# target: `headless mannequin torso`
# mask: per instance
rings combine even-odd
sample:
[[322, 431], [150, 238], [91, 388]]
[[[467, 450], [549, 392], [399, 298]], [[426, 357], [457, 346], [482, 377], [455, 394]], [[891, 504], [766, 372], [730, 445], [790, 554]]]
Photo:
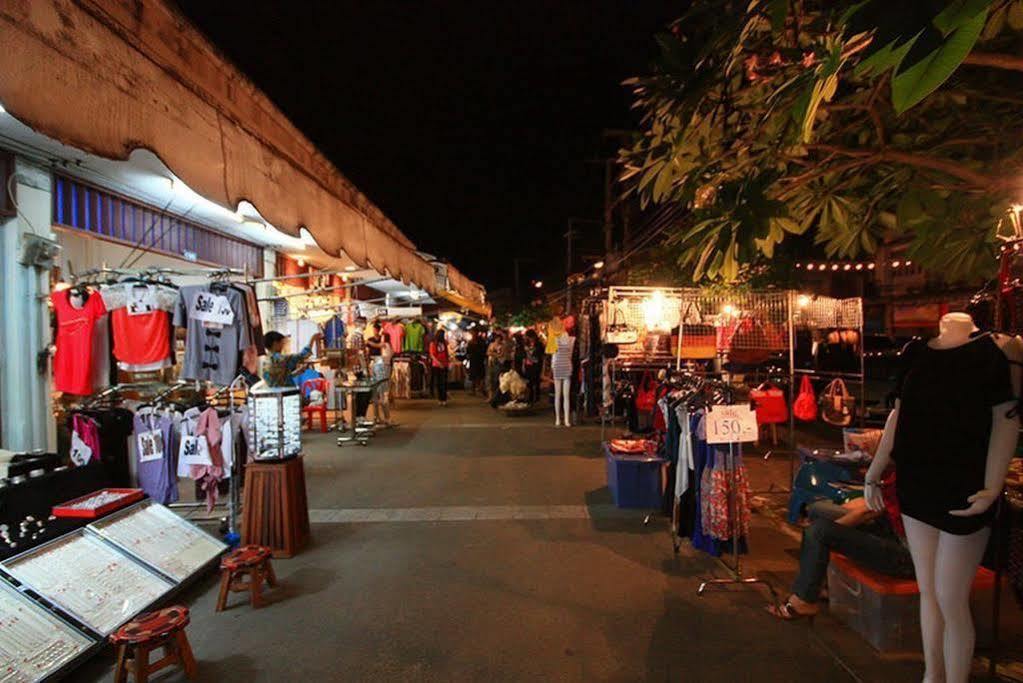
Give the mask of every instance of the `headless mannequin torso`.
[[[904, 514], [903, 518], [921, 595], [921, 622], [925, 663], [925, 683], [967, 683], [971, 667], [974, 643], [974, 631], [969, 605], [969, 595], [973, 579], [990, 535], [990, 526], [968, 534], [950, 533]], [[967, 507], [948, 511], [948, 515], [959, 518], [975, 517], [987, 513], [1001, 492], [1006, 474], [1018, 440], [1019, 420], [1014, 411], [1015, 400], [992, 406], [990, 437], [984, 469], [984, 487], [966, 499]], [[878, 483], [892, 462], [892, 451], [899, 422], [901, 400], [896, 400], [895, 407], [889, 417], [876, 455], [867, 473], [866, 500], [872, 510], [884, 510], [884, 504]], [[939, 335], [926, 344], [933, 351], [952, 351], [976, 342], [972, 334], [977, 330], [971, 317], [964, 313], [949, 313], [941, 319]], [[1016, 363], [1023, 361], [1023, 341], [1015, 337], [995, 335], [991, 338], [1009, 361], [1012, 388], [1017, 397], [1020, 391], [1021, 369]]]

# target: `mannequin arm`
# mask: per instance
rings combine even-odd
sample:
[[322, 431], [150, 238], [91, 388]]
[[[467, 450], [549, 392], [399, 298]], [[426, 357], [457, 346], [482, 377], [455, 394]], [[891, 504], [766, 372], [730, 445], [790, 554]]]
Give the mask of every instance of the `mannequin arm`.
[[1012, 401], [995, 406], [992, 410], [993, 420], [989, 449], [986, 464], [984, 489], [966, 499], [971, 504], [966, 509], [949, 511], [949, 514], [956, 516], [972, 516], [982, 514], [991, 506], [1001, 493], [1010, 462], [1015, 452], [1019, 435], [1019, 418], [1007, 416], [1016, 407], [1016, 402]]
[[884, 501], [879, 484], [885, 472], [891, 464], [891, 451], [893, 447], [897, 422], [901, 404], [900, 400], [896, 399], [894, 409], [889, 413], [878, 448], [865, 477], [866, 484], [864, 496], [870, 509], [876, 511], [881, 511], [885, 509]]

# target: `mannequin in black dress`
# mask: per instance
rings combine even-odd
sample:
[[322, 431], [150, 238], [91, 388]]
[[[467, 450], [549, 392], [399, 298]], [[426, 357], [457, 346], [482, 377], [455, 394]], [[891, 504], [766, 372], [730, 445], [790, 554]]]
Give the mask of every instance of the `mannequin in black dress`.
[[992, 506], [1000, 494], [1018, 440], [1019, 422], [1015, 409], [1020, 390], [1020, 367], [1016, 364], [1023, 360], [1023, 343], [1019, 338], [987, 334], [979, 335], [970, 315], [952, 312], [941, 319], [939, 336], [905, 351], [906, 366], [900, 380], [895, 407], [887, 421], [882, 439], [866, 478], [866, 500], [871, 509], [884, 510], [879, 481], [893, 461], [898, 472], [896, 488], [921, 597], [921, 623], [925, 664], [925, 683], [967, 683], [974, 647], [974, 629], [969, 606], [970, 589], [991, 532]]

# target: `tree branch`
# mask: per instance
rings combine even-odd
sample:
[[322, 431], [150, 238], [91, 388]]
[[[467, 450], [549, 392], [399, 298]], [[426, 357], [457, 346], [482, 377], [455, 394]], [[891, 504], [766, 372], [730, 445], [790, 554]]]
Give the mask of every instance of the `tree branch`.
[[909, 166], [937, 171], [961, 180], [980, 189], [987, 191], [1009, 187], [1012, 183], [1006, 179], [992, 177], [973, 170], [953, 160], [888, 149], [854, 149], [831, 145], [806, 145], [807, 149], [834, 153], [851, 158], [875, 157], [874, 161], [891, 161]]
[[978, 66], [984, 66], [1014, 71], [1023, 71], [1023, 57], [1010, 54], [998, 53], [972, 52], [964, 59], [963, 64]]

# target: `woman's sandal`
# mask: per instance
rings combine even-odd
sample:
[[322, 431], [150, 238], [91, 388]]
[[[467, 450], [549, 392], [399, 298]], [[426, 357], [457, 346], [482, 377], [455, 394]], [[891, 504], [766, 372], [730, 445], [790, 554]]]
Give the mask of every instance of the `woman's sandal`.
[[793, 621], [805, 618], [812, 622], [817, 613], [804, 613], [797, 610], [789, 601], [779, 606], [773, 605], [766, 606], [766, 611], [773, 616], [781, 620], [789, 621]]

